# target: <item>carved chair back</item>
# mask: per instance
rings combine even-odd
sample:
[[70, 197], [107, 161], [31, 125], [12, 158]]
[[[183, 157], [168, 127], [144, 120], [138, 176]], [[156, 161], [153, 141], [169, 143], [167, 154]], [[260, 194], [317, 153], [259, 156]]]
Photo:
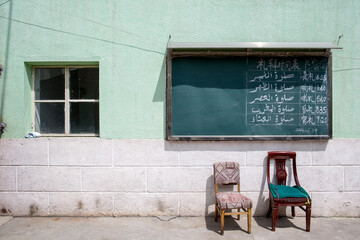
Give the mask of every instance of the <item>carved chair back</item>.
[[292, 160], [292, 164], [293, 174], [296, 185], [300, 185], [297, 174], [296, 163], [296, 154], [295, 152], [283, 151], [275, 151], [271, 152], [268, 152], [267, 165], [267, 180], [269, 185], [270, 183], [270, 161], [272, 158], [275, 162], [275, 176], [277, 181], [277, 185], [286, 185], [286, 182], [288, 174], [286, 170], [286, 161], [288, 160]]

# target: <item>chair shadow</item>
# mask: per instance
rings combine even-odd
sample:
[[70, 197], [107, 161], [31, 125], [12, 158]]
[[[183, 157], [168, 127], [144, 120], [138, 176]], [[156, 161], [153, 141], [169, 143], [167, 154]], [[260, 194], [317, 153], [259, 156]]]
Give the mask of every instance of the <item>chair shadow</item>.
[[[231, 216], [225, 216], [224, 221], [224, 232], [229, 231], [239, 231], [239, 230], [245, 233], [248, 233], [247, 229], [244, 229], [240, 227], [238, 220]], [[221, 229], [220, 220], [220, 216], [217, 221], [214, 220], [214, 216], [205, 216], [206, 228], [209, 230], [221, 235]]]
[[265, 187], [266, 185], [266, 189], [268, 188], [267, 185], [267, 155], [263, 160], [263, 171], [260, 189], [257, 201], [257, 205], [253, 213], [254, 216], [263, 216], [266, 214], [267, 208], [269, 204], [269, 198], [264, 197]]
[[[306, 232], [305, 226], [304, 228], [302, 228], [300, 227], [291, 222], [290, 219], [295, 219], [292, 217], [282, 217], [280, 215], [276, 223], [276, 228], [293, 228], [305, 231]], [[254, 219], [258, 226], [262, 227], [271, 231], [272, 227], [272, 217], [255, 217], [252, 219]], [[305, 218], [304, 220], [304, 227], [305, 225]]]
[[[209, 212], [209, 208], [214, 207], [215, 207], [215, 199], [214, 180], [213, 175], [208, 177], [206, 184], [205, 209], [205, 217], [204, 217], [207, 229], [221, 235], [221, 233], [220, 216], [216, 222], [214, 218], [215, 213], [211, 209]], [[224, 231], [229, 231], [234, 230], [239, 231], [239, 230], [244, 232], [248, 234], [247, 229], [242, 229], [239, 224], [238, 220], [237, 220], [232, 216], [225, 216], [224, 221]], [[224, 188], [231, 192], [233, 186], [228, 186]]]

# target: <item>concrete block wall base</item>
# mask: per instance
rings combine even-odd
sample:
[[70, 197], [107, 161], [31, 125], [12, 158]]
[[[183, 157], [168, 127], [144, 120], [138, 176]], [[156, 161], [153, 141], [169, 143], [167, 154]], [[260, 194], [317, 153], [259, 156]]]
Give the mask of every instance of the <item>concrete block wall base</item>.
[[[298, 173], [301, 184], [309, 193], [313, 199], [312, 216], [335, 217], [333, 216], [360, 217], [360, 178], [359, 174], [360, 166], [355, 149], [360, 149], [360, 139], [336, 139], [328, 141], [302, 141], [288, 142], [276, 141], [254, 142], [170, 142], [162, 140], [112, 140], [96, 138], [41, 138], [37, 139], [0, 139], [0, 215], [11, 216], [206, 216], [214, 214], [214, 189], [212, 171], [212, 164], [218, 161], [235, 161], [240, 163], [241, 192], [254, 201], [253, 216], [264, 216], [268, 208], [268, 189], [266, 181], [266, 151], [285, 150], [297, 152]], [[294, 184], [293, 176], [289, 173], [288, 180], [290, 185]], [[290, 210], [284, 208], [281, 214], [289, 216]], [[296, 215], [304, 215], [299, 208]]]

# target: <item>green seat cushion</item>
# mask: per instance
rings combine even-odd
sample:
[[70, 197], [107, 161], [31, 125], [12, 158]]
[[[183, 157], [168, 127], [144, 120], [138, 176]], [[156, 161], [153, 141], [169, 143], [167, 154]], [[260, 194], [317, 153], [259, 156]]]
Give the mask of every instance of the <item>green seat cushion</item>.
[[297, 197], [301, 197], [310, 198], [309, 194], [300, 186], [296, 185], [292, 187], [283, 185], [275, 185], [271, 183], [270, 184], [270, 190], [274, 198], [280, 198]]

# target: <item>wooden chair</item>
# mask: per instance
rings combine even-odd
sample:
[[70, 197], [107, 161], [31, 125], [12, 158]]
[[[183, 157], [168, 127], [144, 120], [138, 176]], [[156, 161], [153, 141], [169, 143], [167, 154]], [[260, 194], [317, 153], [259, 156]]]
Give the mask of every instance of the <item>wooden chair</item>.
[[[220, 162], [213, 165], [214, 171], [215, 198], [215, 221], [217, 221], [218, 215], [220, 212], [221, 224], [221, 234], [225, 233], [224, 232], [224, 215], [238, 215], [237, 219], [240, 220], [240, 215], [245, 214], [247, 215], [248, 225], [248, 233], [251, 234], [251, 215], [252, 201], [240, 193], [240, 177], [239, 164], [235, 162]], [[225, 192], [219, 192], [219, 185], [237, 185], [237, 191]], [[237, 212], [232, 212], [233, 209], [237, 209]], [[240, 209], [245, 210], [241, 213]]]
[[[305, 190], [300, 187], [300, 183], [298, 179], [296, 165], [296, 152], [274, 151], [272, 152], [268, 152], [267, 167], [267, 180], [269, 188], [269, 196], [270, 200], [269, 205], [269, 209], [267, 215], [269, 217], [272, 211], [272, 231], [275, 231], [276, 222], [278, 218], [279, 214], [279, 206], [291, 206], [291, 212], [293, 217], [295, 217], [295, 207], [297, 206], [306, 212], [306, 231], [310, 232], [311, 206], [311, 200]], [[270, 188], [274, 189], [274, 186], [279, 189], [292, 190], [301, 189], [302, 195], [302, 197], [299, 197], [300, 193], [299, 192], [298, 197], [287, 197], [282, 198], [280, 193], [276, 191], [273, 193], [277, 195], [275, 198]], [[293, 175], [295, 182], [297, 186], [291, 187], [283, 187], [286, 186], [286, 180], [287, 176], [286, 167], [286, 161], [292, 159], [292, 163]], [[275, 164], [275, 172], [277, 183], [277, 185], [282, 185], [284, 186], [278, 187], [274, 185], [270, 186], [270, 160], [274, 158]], [[296, 191], [295, 194], [287, 194], [292, 196], [296, 195]], [[286, 196], [286, 194], [281, 195]], [[304, 194], [307, 196], [305, 198]]]

